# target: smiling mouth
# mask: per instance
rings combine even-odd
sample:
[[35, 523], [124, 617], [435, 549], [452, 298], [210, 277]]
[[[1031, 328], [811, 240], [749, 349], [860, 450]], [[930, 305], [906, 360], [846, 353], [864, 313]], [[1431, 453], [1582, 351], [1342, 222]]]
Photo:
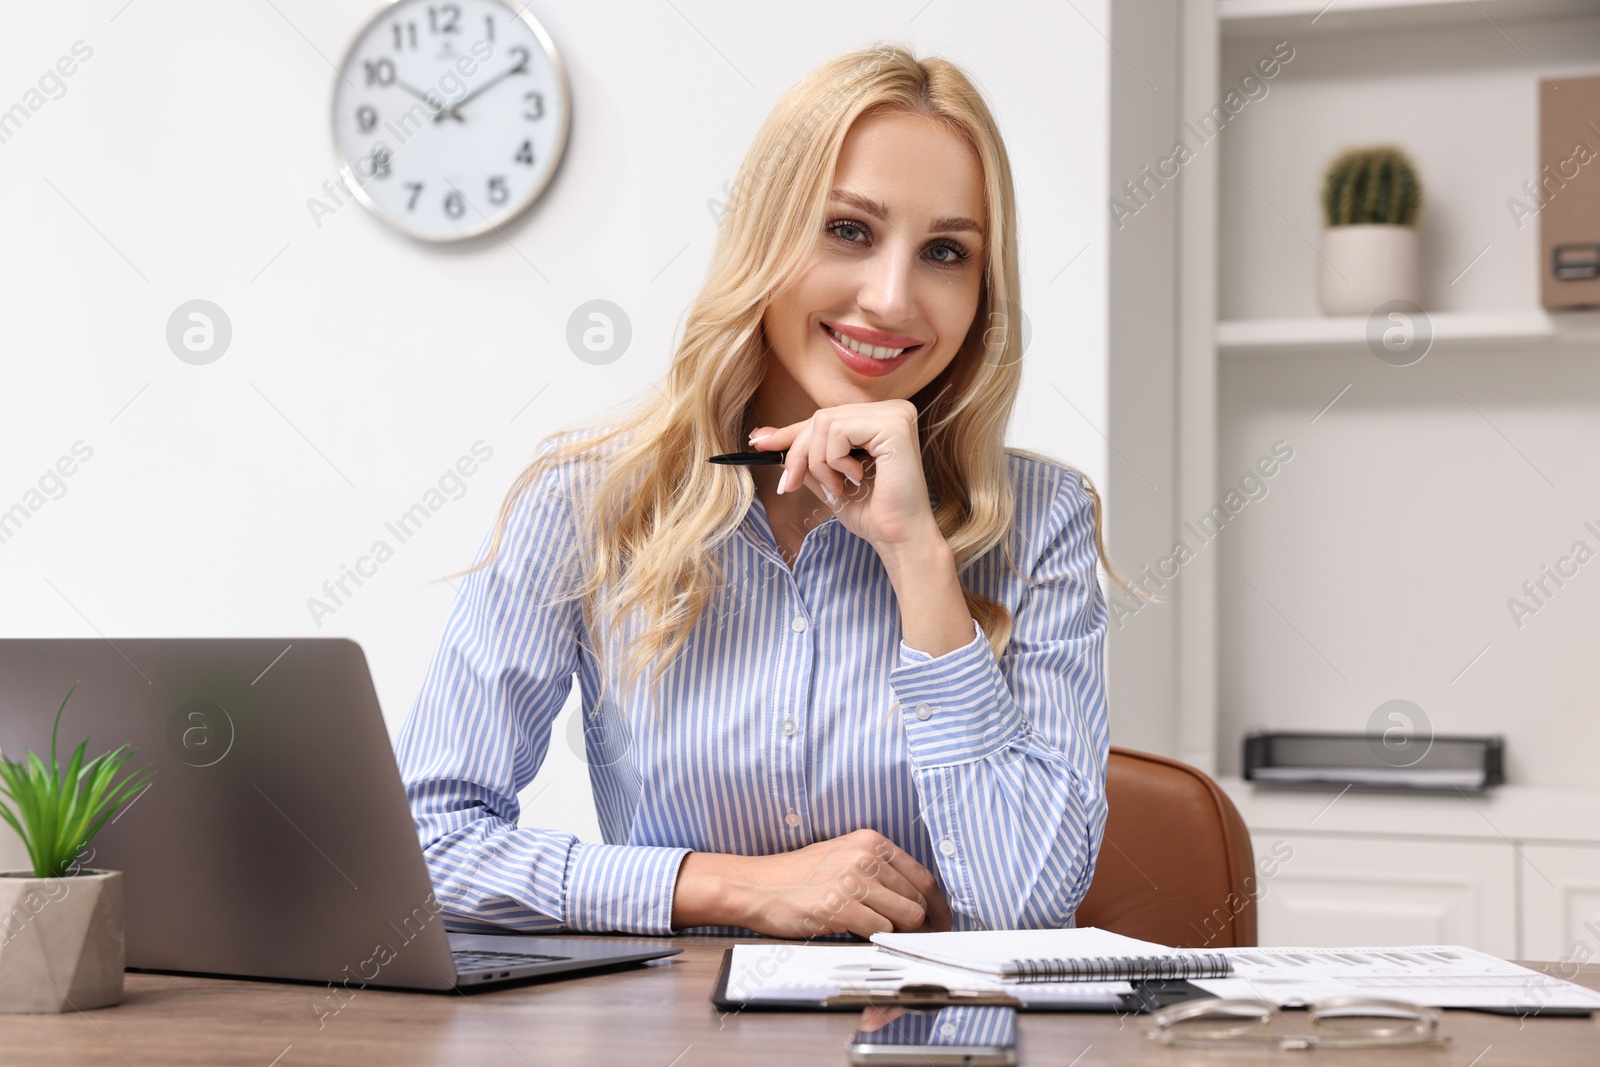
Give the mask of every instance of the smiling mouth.
[[906, 353], [922, 347], [920, 343], [902, 348], [893, 348], [870, 345], [859, 342], [843, 334], [824, 323], [822, 327], [837, 343], [864, 357], [883, 362], [891, 361]]

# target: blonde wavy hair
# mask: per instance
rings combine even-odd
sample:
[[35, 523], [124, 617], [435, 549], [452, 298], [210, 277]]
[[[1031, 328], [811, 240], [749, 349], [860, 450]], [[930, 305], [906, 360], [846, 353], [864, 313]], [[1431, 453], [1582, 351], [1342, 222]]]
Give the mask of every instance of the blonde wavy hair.
[[[757, 133], [733, 182], [706, 279], [690, 309], [663, 387], [645, 392], [607, 426], [588, 433], [552, 433], [510, 488], [498, 515], [487, 555], [455, 578], [488, 565], [498, 554], [506, 522], [518, 498], [548, 472], [579, 460], [601, 460], [588, 490], [572, 501], [586, 565], [577, 567], [564, 600], [581, 599], [591, 649], [602, 647], [596, 620], [638, 617], [642, 623], [621, 667], [625, 691], [652, 665], [672, 663], [725, 579], [714, 548], [733, 534], [754, 499], [754, 483], [744, 468], [711, 464], [709, 456], [742, 449], [767, 352], [761, 321], [767, 305], [805, 266], [820, 234], [842, 142], [858, 117], [886, 111], [934, 118], [969, 143], [982, 163], [987, 217], [983, 284], [978, 311], [956, 358], [915, 396], [925, 476], [938, 501], [934, 514], [961, 571], [1004, 541], [1004, 561], [1020, 578], [1009, 537], [1015, 509], [1003, 438], [1021, 378], [1020, 302], [1016, 214], [1011, 170], [1000, 132], [979, 91], [958, 67], [940, 58], [917, 59], [906, 47], [882, 43], [838, 56], [815, 69], [783, 94]], [[998, 658], [1009, 641], [1013, 621], [1003, 605], [964, 587], [965, 601]], [[1102, 566], [1119, 586], [1134, 591], [1105, 554], [1100, 497], [1087, 477], [1077, 472], [1095, 503], [1094, 537]], [[1012, 450], [1053, 464], [1054, 458], [1016, 448]], [[652, 671], [654, 694], [662, 672]]]

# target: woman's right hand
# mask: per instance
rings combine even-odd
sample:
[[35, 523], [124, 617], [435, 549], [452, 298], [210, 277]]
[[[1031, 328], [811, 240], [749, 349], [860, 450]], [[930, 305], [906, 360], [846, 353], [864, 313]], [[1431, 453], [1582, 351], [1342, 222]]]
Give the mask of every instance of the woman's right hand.
[[952, 916], [932, 873], [882, 834], [865, 829], [788, 852], [760, 857], [694, 852], [683, 858], [674, 892], [671, 923], [674, 929], [707, 925], [732, 925], [779, 938], [806, 939], [826, 933], [849, 932], [864, 937], [876, 932], [950, 930]]

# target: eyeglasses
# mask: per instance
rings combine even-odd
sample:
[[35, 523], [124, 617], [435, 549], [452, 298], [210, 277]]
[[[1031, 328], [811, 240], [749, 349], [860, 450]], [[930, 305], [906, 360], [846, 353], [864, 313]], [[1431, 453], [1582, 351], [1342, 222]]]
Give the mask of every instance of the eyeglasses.
[[[1451, 1038], [1439, 1034], [1441, 1011], [1403, 1001], [1355, 996], [1340, 996], [1308, 1004], [1306, 1017], [1310, 1025], [1303, 1029], [1268, 1001], [1251, 998], [1210, 998], [1171, 1005], [1153, 1012], [1145, 1036], [1161, 1044], [1200, 1047], [1234, 1047], [1300, 1049], [1420, 1046], [1445, 1045]], [[1275, 1017], [1283, 1020], [1290, 1032], [1272, 1026]]]

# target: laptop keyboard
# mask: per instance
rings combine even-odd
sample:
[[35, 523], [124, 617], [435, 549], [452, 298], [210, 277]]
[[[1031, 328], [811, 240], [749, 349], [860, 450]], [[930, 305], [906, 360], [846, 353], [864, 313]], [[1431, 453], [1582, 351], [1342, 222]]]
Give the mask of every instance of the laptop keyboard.
[[508, 953], [466, 949], [454, 949], [452, 955], [458, 972], [472, 972], [497, 968], [521, 966], [536, 963], [562, 961], [571, 957], [529, 953]]

